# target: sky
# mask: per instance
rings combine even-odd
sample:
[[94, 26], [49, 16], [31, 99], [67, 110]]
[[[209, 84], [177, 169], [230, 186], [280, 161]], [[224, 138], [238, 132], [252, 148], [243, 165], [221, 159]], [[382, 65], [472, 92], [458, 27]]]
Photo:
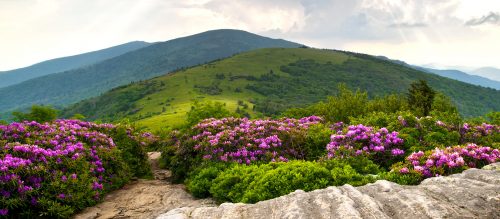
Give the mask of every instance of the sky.
[[213, 29], [239, 29], [274, 38], [281, 38], [314, 47], [345, 50], [383, 56], [405, 61], [411, 64], [432, 66], [440, 68], [451, 66], [481, 67], [486, 66], [500, 67], [500, 0], [283, 0], [145, 0], [141, 1], [133, 0], [0, 0], [0, 71], [23, 67], [45, 60], [97, 50], [136, 40], [151, 42], [164, 41]]

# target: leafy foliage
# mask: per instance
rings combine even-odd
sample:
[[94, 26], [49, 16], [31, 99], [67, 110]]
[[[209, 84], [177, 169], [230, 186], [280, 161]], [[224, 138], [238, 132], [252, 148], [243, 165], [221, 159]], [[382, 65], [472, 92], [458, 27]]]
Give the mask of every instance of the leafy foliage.
[[49, 122], [54, 120], [57, 119], [58, 111], [55, 109], [49, 106], [45, 106], [33, 105], [29, 113], [25, 113], [18, 111], [13, 112], [12, 114], [14, 118], [14, 120], [19, 122], [28, 121], [36, 121], [41, 123], [45, 122]]
[[436, 92], [428, 85], [426, 81], [422, 80], [418, 80], [420, 81], [410, 84], [410, 87], [408, 91], [408, 102], [412, 110], [419, 116], [428, 116], [432, 108], [432, 105], [434, 98]]
[[190, 127], [200, 122], [205, 119], [214, 118], [219, 119], [221, 118], [233, 116], [234, 114], [230, 112], [225, 108], [225, 104], [224, 103], [216, 102], [210, 102], [202, 103], [197, 101], [196, 100], [191, 108], [191, 110], [187, 113], [186, 124], [189, 128]]
[[306, 161], [293, 161], [286, 163], [282, 162], [248, 166], [240, 165], [234, 165], [225, 169], [219, 173], [215, 167], [210, 167], [195, 174], [189, 180], [188, 187], [195, 187], [197, 192], [206, 195], [209, 193], [220, 202], [228, 201], [252, 203], [277, 197], [290, 193], [298, 189], [306, 191], [311, 191], [317, 189], [324, 188], [330, 185], [342, 185], [348, 183], [354, 185], [363, 185], [373, 181], [372, 177], [360, 174], [353, 168], [346, 164], [337, 163], [337, 165], [324, 165], [323, 163]]

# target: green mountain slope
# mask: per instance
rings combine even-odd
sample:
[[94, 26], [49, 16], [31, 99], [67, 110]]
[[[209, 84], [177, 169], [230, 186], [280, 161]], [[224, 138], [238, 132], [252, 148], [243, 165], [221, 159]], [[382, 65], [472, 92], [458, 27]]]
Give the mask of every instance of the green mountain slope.
[[107, 91], [112, 88], [132, 82], [151, 78], [177, 69], [204, 63], [254, 49], [274, 47], [299, 47], [300, 45], [292, 42], [264, 37], [238, 30], [215, 30], [151, 45], [96, 64], [77, 69], [37, 78], [15, 85], [0, 89], [0, 112], [8, 111], [29, 106], [33, 104], [41, 104], [64, 105], [76, 102], [80, 100], [98, 95]]
[[148, 46], [150, 43], [139, 41], [135, 41], [104, 49], [77, 55], [59, 58], [46, 61], [23, 68], [7, 71], [0, 72], [0, 88], [15, 84], [34, 78], [46, 75], [65, 71], [97, 63], [126, 53], [135, 50]]
[[335, 94], [338, 82], [346, 83], [349, 87], [367, 90], [371, 96], [405, 92], [411, 82], [420, 79], [427, 80], [432, 87], [450, 96], [464, 115], [478, 115], [491, 110], [500, 110], [500, 91], [472, 85], [416, 70], [366, 55], [338, 51], [298, 48], [289, 49], [261, 49], [244, 53], [222, 60], [179, 71], [149, 80], [117, 88], [100, 96], [72, 105], [63, 112], [66, 117], [80, 112], [91, 119], [114, 120], [128, 118], [152, 129], [178, 124], [183, 121], [194, 100], [203, 101], [224, 101], [231, 110], [238, 108], [252, 115], [276, 114], [292, 106], [299, 106], [323, 100], [327, 95]]

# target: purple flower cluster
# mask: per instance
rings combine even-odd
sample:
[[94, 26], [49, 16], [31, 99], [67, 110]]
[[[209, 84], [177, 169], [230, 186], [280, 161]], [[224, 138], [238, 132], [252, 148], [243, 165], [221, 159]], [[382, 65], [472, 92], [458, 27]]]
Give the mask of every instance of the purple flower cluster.
[[296, 158], [301, 155], [290, 146], [289, 138], [291, 133], [307, 130], [311, 125], [319, 123], [322, 119], [316, 116], [305, 117], [297, 120], [298, 119], [285, 118], [277, 120], [266, 119], [252, 120], [244, 118], [207, 119], [198, 124], [194, 128], [197, 134], [191, 137], [195, 142], [194, 150], [200, 152], [204, 159], [217, 160], [227, 162], [235, 162], [249, 164], [255, 161], [287, 161], [291, 158]]
[[[100, 131], [115, 128], [110, 124], [98, 124], [74, 120], [58, 120], [54, 122], [41, 124], [36, 122], [13, 123], [8, 125], [0, 125], [0, 198], [17, 198], [32, 205], [36, 205], [40, 192], [34, 192], [35, 190], [42, 189], [44, 185], [48, 185], [55, 181], [64, 184], [74, 183], [79, 180], [78, 174], [85, 172], [95, 183], [88, 186], [97, 191], [104, 189], [103, 184], [107, 183], [113, 172], [107, 173], [102, 156], [112, 160], [116, 149], [112, 138]], [[53, 196], [59, 199], [70, 199], [71, 194], [60, 193]], [[8, 209], [0, 209], [0, 214], [4, 215], [8, 213]], [[77, 169], [78, 165], [89, 169]]]
[[331, 136], [331, 141], [326, 147], [329, 158], [351, 156], [356, 156], [364, 154], [369, 155], [374, 155], [389, 154], [392, 156], [400, 156], [404, 154], [404, 150], [400, 149], [404, 142], [401, 138], [399, 138], [397, 132], [389, 132], [386, 128], [382, 128], [374, 132], [374, 128], [359, 124], [355, 126], [353, 125], [347, 127], [347, 130], [336, 129], [337, 133]]
[[477, 167], [477, 166], [496, 162], [500, 160], [500, 153], [498, 149], [494, 149], [490, 147], [484, 147], [473, 144], [469, 144], [465, 146], [459, 146], [449, 147], [442, 149], [437, 148], [431, 152], [425, 153], [421, 151], [413, 153], [406, 158], [407, 162], [405, 166], [398, 171], [403, 174], [409, 173], [412, 170], [426, 177], [430, 177], [442, 175], [447, 175], [454, 172], [454, 170], [458, 170], [462, 168], [468, 168]]

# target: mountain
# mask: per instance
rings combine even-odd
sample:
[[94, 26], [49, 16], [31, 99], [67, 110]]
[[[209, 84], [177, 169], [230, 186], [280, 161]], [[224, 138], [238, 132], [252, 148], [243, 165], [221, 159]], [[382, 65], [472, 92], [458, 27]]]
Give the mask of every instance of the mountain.
[[40, 104], [63, 105], [74, 103], [80, 100], [98, 95], [115, 87], [137, 81], [148, 79], [174, 70], [196, 65], [223, 58], [239, 53], [259, 48], [278, 47], [298, 47], [302, 45], [279, 39], [273, 39], [238, 30], [213, 30], [194, 35], [154, 44], [89, 66], [36, 78], [11, 86], [0, 89], [0, 112], [8, 111], [29, 106], [33, 104]]
[[[500, 81], [497, 81], [489, 79], [488, 78], [475, 75], [468, 74], [464, 72], [456, 70], [440, 70], [428, 68], [420, 68], [420, 70], [439, 75], [445, 77], [468, 83], [485, 87], [488, 87], [500, 90]], [[420, 67], [415, 67], [418, 68]]]
[[407, 64], [406, 62], [399, 60], [390, 59], [384, 56], [375, 56], [378, 58], [398, 64], [416, 69], [421, 71], [430, 73], [460, 81], [467, 83], [495, 89], [500, 90], [500, 81], [491, 80], [491, 79], [473, 74], [469, 74], [462, 71], [449, 69], [450, 70], [440, 70], [435, 68], [418, 66], [414, 65]]
[[412, 68], [367, 55], [338, 51], [303, 48], [261, 49], [242, 53], [226, 59], [216, 61], [187, 69], [183, 69], [170, 74], [116, 88], [97, 97], [82, 101], [69, 107], [63, 111], [63, 115], [68, 117], [76, 113], [82, 113], [90, 119], [99, 119], [110, 121], [128, 118], [133, 121], [137, 121], [139, 125], [154, 129], [181, 123], [185, 120], [185, 113], [189, 111], [194, 101], [223, 101], [229, 109], [242, 111], [251, 115], [274, 115], [294, 106], [302, 106], [323, 100], [329, 95], [336, 94], [337, 83], [345, 83], [348, 87], [366, 90], [372, 97], [392, 93], [406, 93], [410, 83], [420, 79], [426, 80], [435, 89], [451, 97], [458, 107], [461, 113], [467, 116], [481, 115], [492, 110], [500, 111], [500, 91], [473, 85], [416, 70]]
[[491, 67], [483, 67], [470, 72], [472, 74], [479, 75], [493, 80], [500, 81], [500, 69], [495, 68]]
[[135, 41], [100, 50], [77, 55], [59, 58], [46, 61], [23, 68], [13, 70], [0, 72], [0, 88], [15, 84], [34, 78], [46, 75], [65, 71], [97, 63], [126, 53], [150, 45], [150, 43], [139, 41]]

